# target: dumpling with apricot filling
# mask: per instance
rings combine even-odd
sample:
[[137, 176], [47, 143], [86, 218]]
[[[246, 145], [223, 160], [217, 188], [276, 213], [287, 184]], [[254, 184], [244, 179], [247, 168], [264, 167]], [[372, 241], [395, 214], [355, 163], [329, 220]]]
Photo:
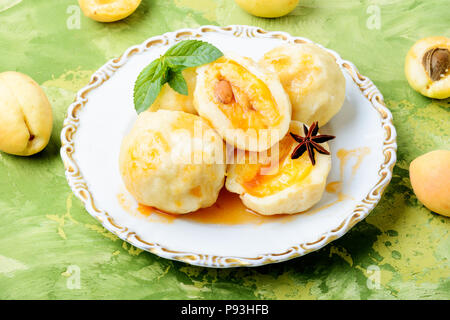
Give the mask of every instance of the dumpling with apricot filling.
[[244, 150], [257, 151], [266, 150], [279, 141], [285, 135], [288, 130], [291, 117], [291, 107], [289, 99], [278, 79], [277, 75], [262, 68], [248, 58], [228, 55], [214, 62], [198, 68], [197, 84], [194, 95], [194, 105], [199, 115], [208, 120], [228, 144]]
[[335, 137], [331, 136], [318, 134], [317, 121], [308, 129], [301, 122], [291, 121], [290, 132], [276, 145], [267, 152], [259, 153], [246, 152], [244, 160], [237, 158], [235, 164], [228, 165], [227, 172], [226, 187], [230, 192], [238, 193], [245, 206], [263, 215], [284, 214], [292, 214], [304, 211], [310, 208], [320, 200], [324, 191], [327, 179], [331, 166], [331, 158], [327, 141]]
[[123, 140], [120, 151], [119, 162], [120, 173], [126, 188], [139, 203], [150, 206], [169, 213], [182, 214], [213, 205], [217, 199], [220, 190], [223, 186], [225, 174], [224, 153], [224, 143], [220, 136], [202, 119], [198, 116], [179, 111], [159, 110], [155, 112], [144, 112], [140, 114], [130, 132]]
[[278, 75], [283, 86], [290, 98], [292, 106], [292, 120], [300, 121], [310, 126], [313, 121], [318, 121], [320, 126], [325, 125], [341, 108], [345, 99], [345, 79], [341, 70], [334, 58], [330, 53], [316, 45], [304, 43], [306, 44], [288, 44], [277, 47], [267, 52], [259, 62], [262, 66], [273, 69]]

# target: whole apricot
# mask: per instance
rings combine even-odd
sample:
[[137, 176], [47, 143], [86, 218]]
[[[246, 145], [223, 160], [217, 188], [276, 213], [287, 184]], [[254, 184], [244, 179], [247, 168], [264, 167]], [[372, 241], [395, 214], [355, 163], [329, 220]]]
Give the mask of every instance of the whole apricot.
[[436, 150], [420, 156], [411, 162], [410, 167], [410, 179], [414, 192], [419, 200], [430, 210], [445, 216], [450, 216], [450, 150]]
[[267, 18], [273, 18], [280, 17], [286, 15], [295, 9], [299, 1], [300, 0], [238, 0], [234, 0], [242, 9], [255, 16]]
[[136, 10], [140, 4], [142, 0], [78, 0], [80, 7], [85, 15], [90, 18], [97, 21], [102, 22], [112, 22], [120, 20], [125, 18], [132, 14]]
[[5, 72], [0, 74], [0, 151], [15, 155], [26, 156], [34, 154], [45, 148], [49, 141], [52, 129], [52, 109], [48, 99], [41, 87], [32, 79], [26, 75], [16, 72]]

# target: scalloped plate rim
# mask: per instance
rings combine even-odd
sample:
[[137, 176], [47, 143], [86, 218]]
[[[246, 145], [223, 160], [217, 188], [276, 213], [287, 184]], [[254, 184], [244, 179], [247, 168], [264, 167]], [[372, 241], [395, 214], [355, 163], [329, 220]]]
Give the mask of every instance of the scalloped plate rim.
[[[125, 227], [117, 225], [112, 217], [106, 212], [96, 207], [95, 202], [77, 165], [72, 156], [75, 152], [74, 147], [73, 136], [79, 125], [77, 114], [84, 106], [87, 100], [86, 95], [107, 80], [136, 53], [148, 50], [154, 45], [161, 44], [165, 45], [188, 38], [197, 37], [209, 32], [223, 33], [237, 37], [246, 36], [250, 38], [268, 38], [281, 39], [286, 42], [305, 42], [314, 43], [306, 38], [292, 36], [286, 32], [276, 31], [266, 31], [258, 27], [241, 25], [232, 25], [224, 27], [206, 25], [192, 29], [182, 29], [149, 38], [140, 44], [129, 47], [119, 58], [111, 59], [93, 74], [88, 85], [79, 90], [74, 101], [69, 107], [61, 133], [61, 140], [62, 144], [60, 152], [65, 166], [65, 174], [72, 191], [83, 203], [87, 211], [101, 223], [103, 227], [131, 245], [165, 258], [199, 266], [221, 268], [248, 266], [258, 266], [285, 261], [318, 250], [333, 241], [341, 237], [346, 233], [357, 223], [365, 218], [377, 204], [392, 177], [392, 173], [396, 160], [396, 133], [392, 118], [392, 114], [384, 104], [382, 95], [370, 79], [359, 74], [358, 70], [351, 62], [344, 60], [335, 52], [315, 43], [330, 52], [347, 72], [380, 116], [382, 125], [385, 130], [385, 136], [383, 146], [384, 161], [377, 174], [381, 177], [361, 203], [366, 200], [365, 207], [359, 204], [351, 211], [337, 228], [324, 233], [314, 242], [304, 243], [289, 247], [282, 253], [273, 254], [269, 253], [253, 257], [219, 256], [187, 252], [172, 251], [157, 243], [148, 243], [142, 240], [137, 234]], [[368, 199], [371, 194], [375, 194], [375, 199]]]

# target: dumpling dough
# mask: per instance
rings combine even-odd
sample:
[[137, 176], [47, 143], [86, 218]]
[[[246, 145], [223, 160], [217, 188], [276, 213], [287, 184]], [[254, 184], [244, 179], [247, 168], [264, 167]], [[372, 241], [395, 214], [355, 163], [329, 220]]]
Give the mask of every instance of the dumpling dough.
[[224, 163], [224, 143], [220, 136], [202, 119], [198, 116], [179, 111], [159, 110], [155, 112], [145, 112], [141, 113], [130, 132], [124, 139], [121, 146], [119, 164], [121, 176], [127, 189], [139, 203], [157, 208], [166, 212], [178, 214], [184, 214], [214, 204], [223, 185], [226, 167]]
[[[263, 215], [284, 214], [293, 214], [307, 210], [320, 200], [324, 191], [327, 177], [331, 168], [331, 156], [315, 153], [316, 165], [312, 165], [307, 152], [297, 159], [292, 160], [291, 155], [294, 149], [298, 144], [288, 133], [279, 143], [269, 151], [276, 153], [259, 154], [246, 152], [245, 163], [229, 164], [227, 172], [226, 188], [230, 191], [239, 194], [245, 206]], [[290, 132], [304, 136], [301, 122], [291, 121]], [[328, 143], [321, 143], [325, 149], [329, 150]]]
[[345, 79], [333, 56], [323, 49], [313, 44], [290, 44], [277, 47], [266, 53], [260, 61], [261, 65], [267, 68], [272, 68], [278, 75], [283, 86], [290, 98], [292, 106], [292, 120], [296, 120], [304, 123], [310, 125], [315, 121], [319, 121], [319, 126], [323, 126], [339, 111], [343, 104], [345, 97]]
[[197, 76], [196, 72], [196, 68], [189, 68], [182, 71], [183, 76], [186, 81], [188, 88], [188, 95], [186, 96], [179, 93], [174, 90], [166, 83], [162, 88], [157, 98], [148, 110], [151, 111], [156, 111], [160, 109], [179, 111], [183, 111], [188, 113], [197, 114], [193, 104], [193, 99]]
[[260, 67], [249, 58], [228, 55], [208, 65], [198, 68], [197, 84], [194, 95], [194, 105], [199, 115], [207, 119], [223, 138], [229, 144], [243, 150], [258, 151], [266, 150], [279, 141], [287, 133], [291, 116], [291, 107], [289, 99], [276, 75]]

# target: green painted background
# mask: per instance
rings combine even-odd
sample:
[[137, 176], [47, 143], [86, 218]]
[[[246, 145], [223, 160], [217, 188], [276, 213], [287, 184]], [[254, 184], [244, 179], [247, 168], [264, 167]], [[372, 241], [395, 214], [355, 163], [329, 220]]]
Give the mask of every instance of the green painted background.
[[[144, 0], [134, 15], [121, 22], [103, 25], [81, 16], [80, 29], [69, 29], [76, 20], [76, 0], [0, 0], [0, 45], [0, 71], [15, 70], [28, 74], [41, 84], [51, 101], [54, 112], [54, 128], [52, 138], [47, 148], [35, 157], [23, 158], [0, 153], [0, 299], [36, 298], [41, 299], [81, 298], [158, 299], [214, 298], [223, 299], [259, 298], [268, 299], [364, 299], [393, 298], [450, 299], [450, 220], [430, 212], [422, 206], [412, 192], [408, 175], [410, 160], [432, 149], [450, 149], [450, 100], [433, 101], [419, 95], [408, 86], [403, 71], [404, 57], [410, 46], [419, 38], [434, 35], [450, 36], [449, 0], [301, 0], [298, 8], [288, 16], [272, 20], [253, 17], [240, 10], [232, 0]], [[295, 35], [309, 38], [340, 53], [342, 57], [355, 63], [361, 72], [372, 79], [385, 96], [386, 103], [392, 112], [398, 133], [398, 162], [394, 170], [394, 177], [381, 202], [365, 221], [360, 223], [345, 236], [319, 251], [289, 262], [257, 268], [218, 270], [191, 266], [162, 259], [132, 247], [106, 231], [83, 208], [81, 202], [73, 196], [66, 182], [63, 165], [59, 155], [60, 141], [59, 136], [66, 110], [78, 90], [87, 83], [91, 74], [109, 59], [120, 55], [127, 47], [139, 43], [152, 36], [186, 27], [196, 27], [205, 24], [221, 25], [236, 24], [256, 25], [269, 30], [283, 30]], [[374, 267], [380, 270], [381, 288], [368, 288], [367, 281]], [[79, 266], [81, 282], [79, 289], [70, 289], [75, 269], [71, 265]], [[378, 8], [381, 13], [380, 29], [373, 28], [371, 16]], [[5, 10], [6, 6], [15, 2], [15, 6]]]

